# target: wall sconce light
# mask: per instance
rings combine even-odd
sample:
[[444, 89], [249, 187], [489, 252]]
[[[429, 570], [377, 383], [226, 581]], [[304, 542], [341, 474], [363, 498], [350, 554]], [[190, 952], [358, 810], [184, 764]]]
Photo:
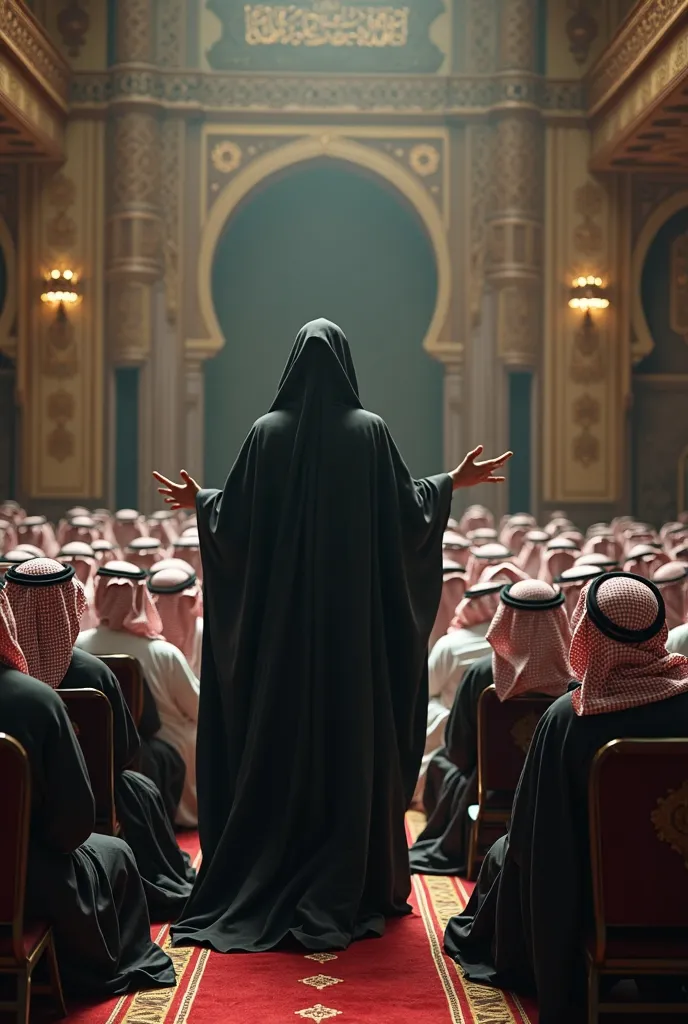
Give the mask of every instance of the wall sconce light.
[[74, 306], [79, 300], [80, 296], [76, 286], [77, 282], [77, 277], [71, 269], [60, 270], [52, 269], [46, 279], [45, 289], [41, 294], [41, 301], [52, 306], [64, 310], [64, 306]]
[[609, 305], [609, 299], [601, 278], [590, 275], [591, 276], [580, 276], [573, 279], [568, 304], [570, 308], [583, 310], [588, 316], [591, 310], [599, 310], [606, 309]]

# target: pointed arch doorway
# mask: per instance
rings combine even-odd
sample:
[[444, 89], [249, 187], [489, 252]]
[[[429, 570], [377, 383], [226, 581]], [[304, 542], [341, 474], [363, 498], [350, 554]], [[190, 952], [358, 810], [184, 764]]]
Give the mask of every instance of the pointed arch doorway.
[[442, 470], [443, 369], [422, 347], [436, 307], [438, 281], [434, 249], [418, 216], [404, 200], [373, 174], [331, 158], [299, 163], [261, 182], [231, 214], [215, 249], [212, 267], [212, 293], [216, 316], [227, 343], [205, 366], [205, 481], [220, 486], [252, 422], [269, 407], [296, 331], [306, 320], [325, 315], [340, 324], [350, 339], [360, 381], [363, 403], [386, 419], [413, 473], [421, 475]]

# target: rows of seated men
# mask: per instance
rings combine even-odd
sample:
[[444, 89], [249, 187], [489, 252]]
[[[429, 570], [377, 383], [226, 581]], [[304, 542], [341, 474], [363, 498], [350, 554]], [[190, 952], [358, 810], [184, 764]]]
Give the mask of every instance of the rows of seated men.
[[[0, 601], [0, 732], [15, 739], [27, 754], [31, 776], [31, 816], [26, 885], [26, 918], [50, 921], [63, 985], [68, 994], [99, 997], [175, 982], [172, 962], [150, 938], [150, 923], [176, 920], [191, 890], [196, 873], [177, 843], [174, 828], [196, 826], [195, 750], [202, 613], [199, 543], [194, 524], [164, 513], [147, 520], [128, 509], [116, 515], [73, 508], [56, 527], [8, 502], [0, 506], [0, 560], [3, 564]], [[111, 709], [115, 835], [98, 834], [92, 780], [70, 716], [70, 697], [83, 690], [103, 694]], [[109, 666], [93, 654], [133, 654], [143, 669], [142, 707], [135, 719]]]
[[[488, 509], [474, 506], [445, 534], [444, 592], [429, 656], [430, 695], [426, 751], [415, 799], [427, 816], [427, 825], [410, 850], [411, 869], [424, 874], [472, 875], [480, 804], [500, 806], [500, 794], [481, 792], [480, 773], [504, 779], [511, 760], [518, 765], [504, 816], [492, 813], [492, 839], [467, 910], [449, 922], [444, 947], [474, 981], [537, 994], [541, 1024], [585, 1021], [584, 939], [591, 924], [592, 890], [588, 826], [588, 781], [594, 757], [608, 742], [625, 738], [688, 739], [688, 636], [688, 514], [657, 529], [628, 517], [591, 527], [585, 536], [560, 512], [541, 529], [530, 515], [505, 518], [497, 532]], [[660, 984], [662, 998], [686, 998], [685, 977]], [[688, 856], [688, 833], [683, 834], [683, 845], [665, 845], [670, 867]], [[500, 734], [488, 715], [504, 720], [499, 750], [486, 751], [487, 737]], [[688, 777], [688, 743], [679, 758], [678, 790]], [[675, 818], [686, 823], [688, 792]], [[688, 929], [688, 886], [682, 886], [685, 923]], [[638, 987], [648, 991], [653, 985], [640, 978]], [[660, 946], [650, 946], [648, 956], [659, 955]], [[682, 951], [688, 976], [688, 946]]]
[[75, 644], [81, 649], [95, 655], [127, 654], [139, 660], [145, 677], [145, 712], [140, 725], [142, 746], [138, 765], [157, 783], [170, 816], [176, 825], [187, 828], [197, 826], [195, 754], [202, 630], [202, 568], [196, 520], [164, 511], [147, 518], [132, 509], [123, 509], [112, 515], [106, 510], [70, 509], [58, 524], [50, 524], [44, 516], [29, 516], [12, 501], [0, 505], [0, 559], [15, 568], [37, 557], [48, 557], [72, 568], [83, 589], [84, 607]]

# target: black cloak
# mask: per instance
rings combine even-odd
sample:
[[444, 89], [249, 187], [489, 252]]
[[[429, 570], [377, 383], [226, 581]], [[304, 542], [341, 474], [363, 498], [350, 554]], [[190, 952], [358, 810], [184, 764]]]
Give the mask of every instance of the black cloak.
[[425, 828], [409, 852], [412, 872], [461, 876], [467, 869], [469, 818], [468, 807], [478, 801], [477, 768], [478, 703], [482, 692], [493, 684], [492, 659], [491, 654], [477, 660], [466, 672], [455, 695], [445, 733], [445, 743], [428, 764], [426, 787], [427, 800], [425, 804], [428, 820]]
[[109, 997], [140, 989], [175, 985], [175, 972], [169, 956], [151, 940], [149, 917], [141, 879], [130, 847], [120, 838], [91, 834], [94, 823], [94, 801], [83, 756], [62, 700], [50, 686], [0, 663], [0, 730], [16, 738], [26, 750], [31, 768], [31, 819], [26, 888], [26, 919], [48, 920], [53, 929], [61, 979], [68, 995]]
[[540, 1024], [574, 1024], [585, 1001], [584, 939], [592, 924], [592, 885], [590, 876], [587, 790], [590, 766], [596, 752], [610, 740], [627, 737], [688, 737], [688, 692], [666, 700], [614, 712], [577, 717], [568, 693], [555, 700], [536, 728], [516, 794], [509, 836], [498, 841], [489, 851], [473, 893], [463, 913], [450, 919], [445, 934], [445, 951], [462, 966], [467, 977], [503, 988], [537, 992]]
[[155, 783], [142, 774], [131, 769], [140, 748], [139, 736], [117, 680], [107, 665], [88, 652], [75, 648], [70, 665], [58, 689], [73, 689], [92, 688], [101, 691], [107, 697], [113, 712], [114, 767], [116, 809], [122, 837], [132, 849], [141, 875], [151, 921], [164, 922], [177, 919], [190, 894], [195, 874], [188, 857], [179, 848], [160, 793]]
[[204, 633], [197, 749], [199, 824], [203, 861], [197, 884], [172, 938], [178, 944], [191, 941], [223, 951], [272, 949], [290, 935], [310, 950], [342, 949], [354, 938], [383, 934], [384, 917], [407, 913], [410, 881], [403, 817], [414, 790], [424, 748], [427, 708], [427, 646], [442, 589], [442, 537], [448, 518], [453, 483], [448, 475], [413, 481], [382, 419], [362, 409], [348, 343], [340, 329], [324, 319], [304, 326], [296, 340], [271, 410], [253, 426], [222, 491], [201, 490], [196, 501], [204, 576]]

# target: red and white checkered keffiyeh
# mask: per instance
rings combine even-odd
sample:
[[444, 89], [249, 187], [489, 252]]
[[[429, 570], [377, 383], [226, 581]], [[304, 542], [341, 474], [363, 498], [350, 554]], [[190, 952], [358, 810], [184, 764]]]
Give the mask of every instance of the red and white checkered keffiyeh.
[[526, 574], [530, 578], [537, 578], [539, 573], [542, 558], [546, 545], [550, 539], [548, 534], [541, 530], [533, 530], [527, 533], [521, 551], [517, 560], [517, 564]]
[[148, 520], [148, 532], [150, 537], [158, 539], [165, 549], [171, 549], [179, 534], [176, 516], [173, 512], [163, 511], [153, 514]]
[[499, 541], [516, 556], [518, 556], [525, 542], [526, 535], [538, 526], [533, 516], [525, 515], [516, 515], [509, 518], [500, 532]]
[[590, 581], [606, 571], [601, 567], [591, 564], [581, 564], [564, 571], [555, 581], [561, 588], [565, 597], [565, 604], [568, 616], [572, 618], [582, 589]]
[[203, 570], [202, 559], [199, 540], [197, 535], [193, 536], [188, 534], [178, 539], [173, 549], [172, 556], [185, 561], [191, 564], [199, 580], [202, 581], [203, 575]]
[[[598, 584], [594, 580], [583, 589], [572, 620], [572, 641], [570, 659], [575, 676], [583, 685], [572, 693], [573, 710], [580, 716], [612, 712], [663, 700], [688, 690], [688, 658], [667, 652], [665, 646], [668, 634], [666, 623], [651, 639], [636, 643], [622, 642], [607, 635], [593, 621], [587, 608], [587, 598], [591, 587]], [[627, 630], [640, 631], [650, 628], [657, 619], [659, 604], [650, 584], [637, 577], [613, 574], [601, 576], [596, 598], [600, 612], [617, 627]]]
[[[98, 576], [96, 580], [95, 607], [101, 625], [109, 628], [114, 631], [123, 631], [150, 639], [161, 639], [163, 633], [162, 622], [147, 587], [146, 579], [134, 579], [123, 576]], [[137, 572], [138, 567], [128, 562], [116, 561], [108, 564], [107, 571]]]
[[560, 574], [573, 566], [580, 552], [573, 541], [558, 538], [549, 542], [542, 556], [538, 578], [550, 584]]
[[129, 509], [123, 509], [116, 512], [112, 522], [112, 533], [117, 546], [124, 550], [134, 539], [147, 535], [147, 529], [144, 519], [137, 510]]
[[[501, 601], [485, 637], [493, 648], [492, 668], [496, 692], [501, 701], [529, 692], [536, 692], [559, 696], [565, 692], [573, 676], [568, 656], [571, 638], [569, 620], [563, 603], [554, 608], [515, 608]], [[536, 604], [554, 599], [560, 591], [544, 581], [528, 580], [513, 584], [507, 593], [515, 599]]]
[[[85, 590], [74, 575], [65, 582], [39, 586], [6, 581], [6, 592], [15, 617], [18, 642], [24, 654], [30, 675], [55, 689], [60, 685], [71, 662], [73, 648], [80, 629], [80, 620], [86, 606]], [[19, 575], [30, 577], [50, 575], [65, 569], [62, 564], [51, 559], [43, 558], [25, 562], [14, 568]]]
[[622, 547], [620, 543], [616, 540], [611, 530], [592, 536], [587, 539], [582, 549], [582, 555], [599, 554], [617, 561], [621, 555]]
[[444, 533], [442, 547], [443, 554], [461, 566], [465, 567], [469, 554], [470, 544], [467, 539], [455, 532], [449, 530]]
[[478, 583], [470, 590], [470, 596], [464, 596], [457, 608], [455, 616], [450, 625], [448, 632], [452, 632], [464, 628], [471, 628], [491, 621], [499, 605], [499, 598], [501, 587], [496, 589], [494, 583]]
[[12, 523], [6, 520], [0, 519], [0, 554], [9, 551], [16, 547], [17, 541], [16, 531]]
[[28, 666], [24, 655], [18, 642], [16, 624], [12, 608], [4, 587], [0, 587], [0, 663], [28, 675]]
[[525, 573], [511, 562], [504, 562], [488, 565], [483, 571], [478, 582], [478, 584], [485, 583], [504, 582], [505, 584], [510, 583], [514, 583], [525, 580], [529, 578]]
[[[179, 649], [190, 663], [194, 662], [196, 651], [197, 620], [203, 614], [202, 592], [193, 572], [187, 572], [178, 568], [167, 568], [154, 573], [149, 582], [149, 589], [154, 590], [154, 599], [162, 624], [162, 630], [164, 638]], [[186, 582], [188, 586], [182, 590], [177, 589]]]
[[133, 540], [127, 548], [125, 553], [127, 561], [149, 572], [155, 564], [167, 556], [168, 552], [163, 548], [159, 539], [151, 537], [141, 537]]
[[490, 542], [477, 548], [471, 548], [466, 568], [466, 581], [469, 588], [478, 582], [486, 567], [511, 560], [511, 553], [503, 544]]
[[482, 528], [494, 528], [494, 515], [484, 506], [477, 504], [469, 506], [463, 514], [459, 524], [459, 532], [465, 535], [470, 531]]
[[671, 561], [659, 567], [653, 575], [652, 580], [660, 590], [665, 604], [667, 627], [669, 631], [685, 623], [688, 619], [688, 567], [684, 562], [676, 561]]
[[623, 567], [624, 572], [638, 575], [651, 580], [658, 568], [670, 560], [670, 556], [647, 543], [635, 544], [628, 552]]

